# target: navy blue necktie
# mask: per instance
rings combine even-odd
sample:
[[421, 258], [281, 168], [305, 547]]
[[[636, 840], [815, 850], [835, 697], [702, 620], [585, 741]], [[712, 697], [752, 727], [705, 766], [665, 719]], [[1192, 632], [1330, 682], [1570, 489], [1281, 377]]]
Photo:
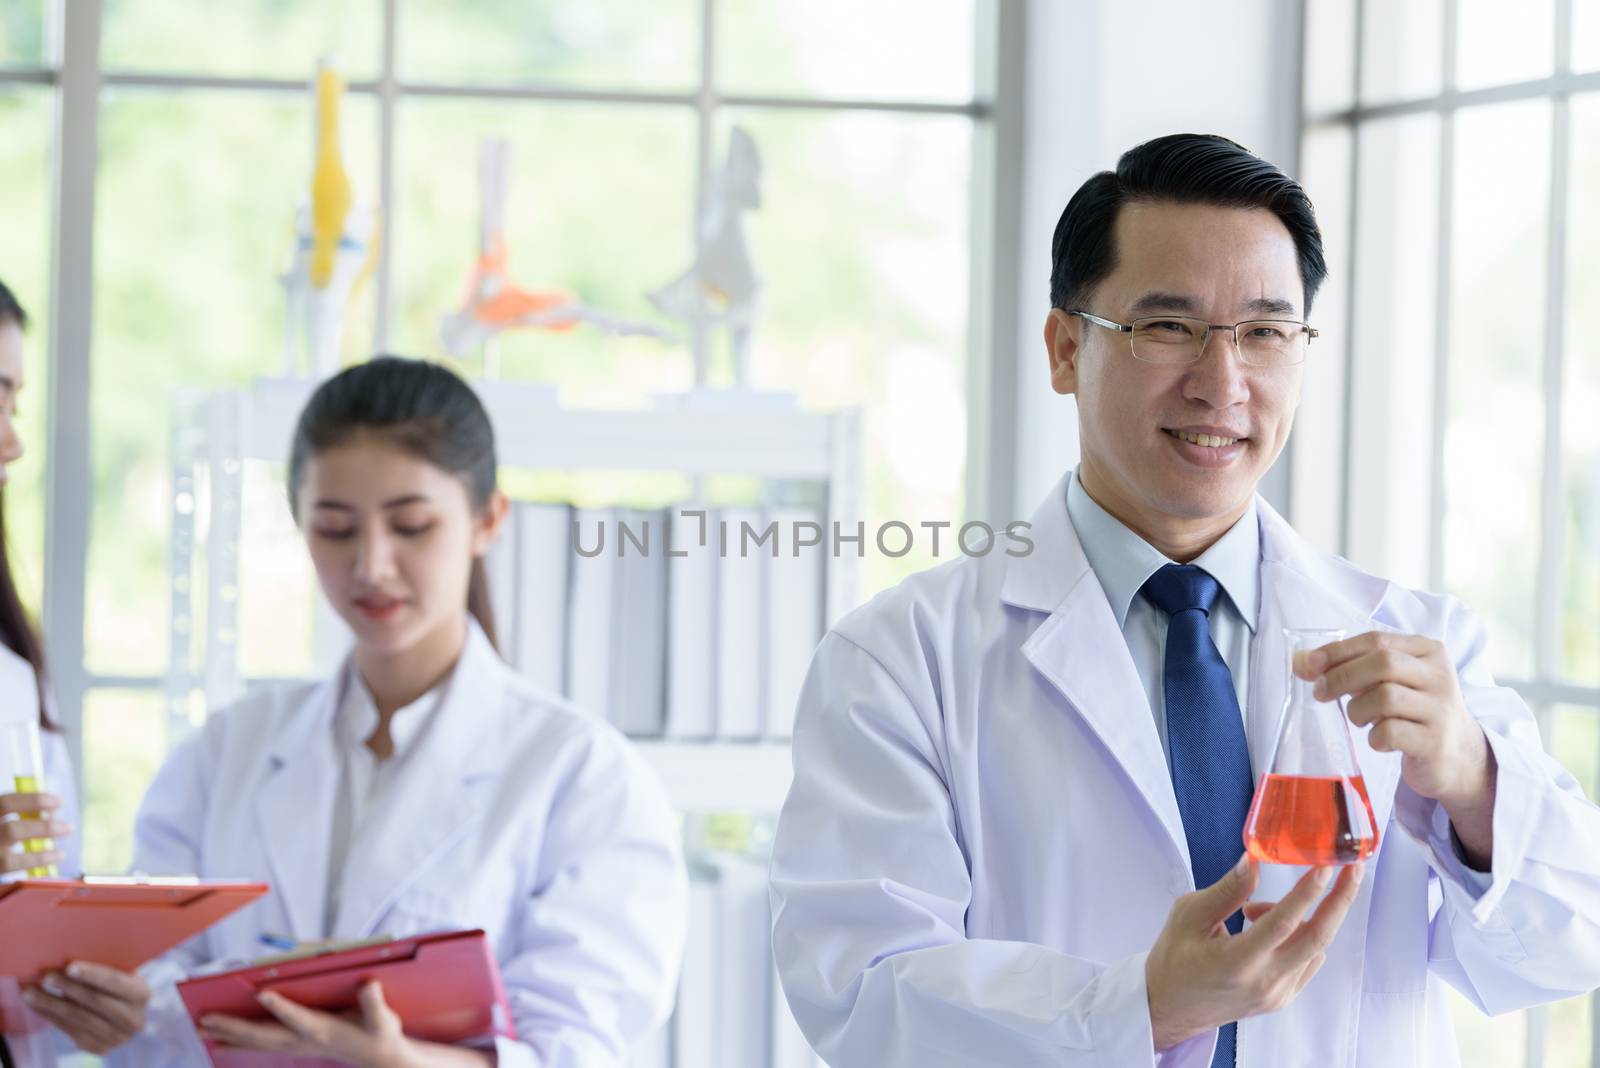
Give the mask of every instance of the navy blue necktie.
[[[1207, 618], [1220, 592], [1219, 583], [1202, 569], [1191, 565], [1166, 565], [1148, 579], [1140, 591], [1151, 604], [1170, 615], [1163, 667], [1163, 688], [1171, 775], [1189, 850], [1195, 886], [1202, 889], [1215, 883], [1236, 864], [1243, 850], [1243, 831], [1253, 793], [1248, 748], [1231, 672], [1210, 636]], [[1236, 1024], [1220, 1027], [1212, 1068], [1231, 1068], [1235, 1063]], [[1235, 912], [1225, 924], [1235, 935], [1242, 929], [1242, 912]]]

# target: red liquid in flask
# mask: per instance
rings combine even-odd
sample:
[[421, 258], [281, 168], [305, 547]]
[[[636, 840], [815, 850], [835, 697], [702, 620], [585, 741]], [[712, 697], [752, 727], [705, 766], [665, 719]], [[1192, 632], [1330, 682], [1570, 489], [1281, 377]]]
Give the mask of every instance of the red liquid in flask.
[[1246, 823], [1245, 846], [1250, 855], [1263, 862], [1294, 865], [1326, 866], [1353, 863], [1372, 855], [1379, 841], [1373, 813], [1362, 776], [1312, 776], [1268, 774], [1262, 776]]

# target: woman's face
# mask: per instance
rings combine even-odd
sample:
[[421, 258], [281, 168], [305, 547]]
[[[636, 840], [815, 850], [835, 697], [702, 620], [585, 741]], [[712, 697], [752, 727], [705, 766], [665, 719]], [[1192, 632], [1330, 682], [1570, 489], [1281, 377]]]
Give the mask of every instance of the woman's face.
[[17, 396], [23, 385], [23, 335], [20, 325], [14, 320], [7, 319], [0, 322], [0, 487], [8, 480], [7, 467], [22, 456], [24, 449], [15, 427]]
[[355, 633], [358, 646], [370, 654], [393, 655], [459, 633], [465, 610], [471, 563], [488, 549], [504, 518], [503, 498], [498, 497], [480, 514], [475, 514], [463, 479], [399, 448], [378, 434], [361, 432], [344, 443], [312, 455], [306, 466], [297, 504], [304, 535], [324, 595]]

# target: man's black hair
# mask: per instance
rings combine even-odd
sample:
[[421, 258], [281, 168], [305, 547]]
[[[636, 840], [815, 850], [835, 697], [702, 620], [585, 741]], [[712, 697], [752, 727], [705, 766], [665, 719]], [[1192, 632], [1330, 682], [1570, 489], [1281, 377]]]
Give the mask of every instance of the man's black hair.
[[1327, 274], [1321, 235], [1312, 206], [1302, 187], [1276, 167], [1228, 139], [1216, 135], [1174, 134], [1147, 141], [1124, 153], [1114, 171], [1103, 171], [1088, 179], [1071, 198], [1058, 221], [1052, 241], [1051, 306], [1070, 311], [1087, 299], [1093, 288], [1116, 268], [1114, 225], [1121, 206], [1131, 201], [1160, 201], [1270, 210], [1284, 224], [1294, 241], [1304, 293], [1304, 313], [1308, 315], [1314, 296]]

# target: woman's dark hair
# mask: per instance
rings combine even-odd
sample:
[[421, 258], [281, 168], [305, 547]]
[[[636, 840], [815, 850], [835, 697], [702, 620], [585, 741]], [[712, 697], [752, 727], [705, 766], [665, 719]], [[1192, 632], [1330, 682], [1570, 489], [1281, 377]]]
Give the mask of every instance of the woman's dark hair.
[[0, 280], [0, 324], [10, 321], [16, 323], [20, 329], [26, 330], [29, 323], [29, 318], [13, 293], [4, 283]]
[[[41, 726], [47, 730], [57, 730], [46, 714], [46, 670], [42, 643], [20, 600], [14, 577], [8, 536], [5, 527], [4, 490], [0, 488], [0, 643], [28, 662], [34, 670], [39, 697], [39, 718]], [[30, 319], [10, 289], [0, 281], [0, 325], [10, 322], [25, 330]]]
[[1294, 241], [1304, 293], [1304, 315], [1308, 315], [1315, 294], [1327, 274], [1321, 236], [1312, 205], [1300, 185], [1277, 168], [1234, 142], [1216, 135], [1174, 134], [1142, 143], [1121, 156], [1115, 171], [1103, 171], [1088, 179], [1071, 198], [1058, 221], [1052, 241], [1051, 306], [1069, 311], [1088, 298], [1090, 290], [1115, 269], [1114, 224], [1122, 204], [1132, 201], [1158, 201], [1270, 210], [1284, 224]]
[[[399, 448], [462, 479], [474, 512], [486, 508], [496, 487], [497, 469], [492, 423], [476, 394], [466, 382], [443, 366], [425, 361], [382, 355], [342, 371], [318, 386], [300, 415], [291, 444], [287, 485], [291, 513], [298, 523], [298, 494], [308, 461], [318, 453], [341, 444], [361, 432], [377, 433]], [[466, 606], [497, 650], [498, 642], [486, 573], [481, 559], [473, 560]]]

